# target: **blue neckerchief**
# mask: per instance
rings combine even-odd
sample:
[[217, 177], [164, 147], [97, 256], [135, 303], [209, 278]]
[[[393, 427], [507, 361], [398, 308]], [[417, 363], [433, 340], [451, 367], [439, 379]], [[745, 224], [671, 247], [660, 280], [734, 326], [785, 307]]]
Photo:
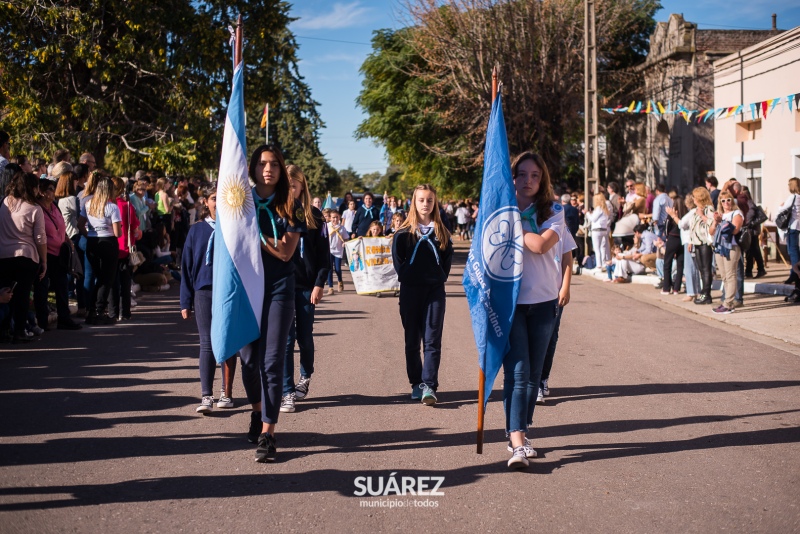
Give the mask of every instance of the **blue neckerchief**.
[[272, 195], [266, 199], [260, 199], [255, 192], [255, 187], [253, 191], [253, 196], [257, 209], [257, 220], [259, 228], [259, 236], [262, 243], [266, 246], [267, 242], [261, 230], [260, 223], [260, 213], [263, 209], [268, 214], [272, 226], [273, 232], [274, 247], [277, 248], [278, 244], [277, 232], [275, 218], [272, 210], [268, 207], [274, 198], [275, 194]]
[[522, 212], [521, 217], [522, 220], [527, 220], [531, 226], [533, 232], [538, 234], [538, 226], [536, 222], [536, 209], [534, 204], [532, 204]]
[[413, 264], [418, 249], [421, 243], [424, 241], [428, 243], [432, 249], [434, 253], [436, 260], [438, 266], [440, 263], [439, 257], [436, 245], [431, 241], [430, 236], [433, 235], [435, 239], [435, 232], [430, 230], [424, 234], [418, 230], [414, 233], [416, 233], [418, 240], [416, 244], [410, 260], [409, 265]]
[[372, 210], [374, 207], [374, 205], [368, 208], [366, 206], [362, 206], [365, 210], [365, 212], [369, 214], [370, 218], [375, 219], [375, 217], [372, 212]]
[[216, 221], [210, 217], [206, 217], [204, 221], [210, 225], [212, 229], [212, 233], [210, 237], [207, 245], [207, 249], [205, 255], [205, 265], [211, 265], [213, 260], [211, 253], [213, 245]]
[[304, 237], [301, 237], [300, 240], [300, 254], [301, 260], [304, 256]]

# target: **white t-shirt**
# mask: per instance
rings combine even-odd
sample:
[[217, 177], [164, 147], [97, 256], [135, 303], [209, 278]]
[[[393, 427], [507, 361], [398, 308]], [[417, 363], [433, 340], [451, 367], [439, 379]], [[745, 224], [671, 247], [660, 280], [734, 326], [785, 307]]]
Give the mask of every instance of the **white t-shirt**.
[[455, 213], [457, 219], [457, 223], [463, 225], [468, 223], [470, 215], [469, 210], [465, 207], [459, 207]]
[[343, 220], [343, 225], [346, 231], [352, 234], [353, 232], [352, 226], [355, 215], [355, 210], [346, 209], [342, 214]]
[[341, 258], [343, 257], [344, 246], [344, 242], [349, 239], [349, 234], [341, 224], [337, 228], [335, 232], [332, 223], [327, 223], [328, 227], [329, 242], [330, 252], [334, 257]]
[[[564, 251], [559, 242], [543, 254], [535, 254], [523, 246], [523, 272], [518, 299], [518, 304], [534, 304], [557, 299], [563, 280], [561, 270], [561, 257]], [[563, 208], [559, 203], [553, 203], [552, 207], [553, 215], [542, 224], [539, 230], [539, 235], [548, 229], [554, 231], [559, 237], [561, 243], [566, 228]], [[523, 229], [527, 231], [533, 230], [527, 220], [522, 220]], [[564, 246], [570, 246], [565, 241]]]
[[800, 194], [791, 194], [781, 206], [776, 214], [790, 207], [792, 208], [792, 214], [790, 218], [790, 223], [788, 228], [794, 230], [800, 230]]
[[[729, 212], [723, 213], [722, 216], [723, 221], [731, 222], [729, 223], [733, 224], [733, 217], [738, 214], [742, 219], [742, 224], [744, 224], [744, 218], [743, 214], [740, 210], [736, 209]], [[734, 237], [733, 242], [737, 245], [739, 244], [737, 237]]]
[[121, 223], [121, 215], [118, 206], [114, 203], [108, 202], [104, 209], [103, 218], [96, 218], [88, 213], [89, 204], [94, 195], [90, 195], [81, 199], [80, 215], [88, 220], [88, 237], [114, 237], [113, 227], [113, 223]]
[[591, 221], [591, 230], [598, 230], [602, 229], [607, 230], [609, 229], [610, 221], [610, 217], [603, 210], [601, 206], [596, 206], [592, 212], [587, 214], [587, 218]]

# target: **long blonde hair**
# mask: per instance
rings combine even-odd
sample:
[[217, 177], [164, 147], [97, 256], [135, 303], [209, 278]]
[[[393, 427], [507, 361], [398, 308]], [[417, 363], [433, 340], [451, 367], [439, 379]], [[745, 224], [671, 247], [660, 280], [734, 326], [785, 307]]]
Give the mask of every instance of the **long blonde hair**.
[[595, 207], [600, 207], [604, 213], [608, 216], [610, 215], [606, 201], [605, 195], [598, 193], [593, 196], [593, 203]]
[[108, 178], [102, 177], [96, 181], [94, 194], [90, 200], [87, 212], [94, 217], [99, 219], [105, 216], [105, 205], [115, 199], [113, 182]]
[[291, 164], [286, 167], [287, 174], [290, 180], [299, 182], [303, 188], [300, 197], [300, 201], [304, 209], [306, 224], [309, 229], [317, 229], [317, 222], [315, 217], [313, 216], [311, 198], [307, 185], [307, 180], [302, 170], [296, 165]]
[[429, 184], [421, 184], [416, 187], [412, 193], [408, 216], [399, 229], [408, 228], [413, 236], [419, 225], [419, 215], [416, 208], [415, 201], [417, 191], [429, 191], [434, 194], [435, 204], [432, 211], [431, 216], [434, 226], [434, 231], [441, 250], [446, 250], [450, 240], [451, 235], [441, 220], [439, 203], [435, 188]]
[[102, 174], [97, 170], [90, 172], [83, 191], [84, 196], [93, 195], [95, 191], [98, 181], [102, 178]]

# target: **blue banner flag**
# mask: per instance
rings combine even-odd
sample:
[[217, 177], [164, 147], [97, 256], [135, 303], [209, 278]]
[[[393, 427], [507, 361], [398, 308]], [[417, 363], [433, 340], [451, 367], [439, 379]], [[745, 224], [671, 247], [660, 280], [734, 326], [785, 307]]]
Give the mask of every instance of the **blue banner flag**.
[[226, 116], [217, 190], [217, 216], [214, 234], [214, 245], [211, 336], [213, 353], [219, 364], [233, 356], [246, 345], [259, 337], [264, 290], [264, 275], [258, 236], [259, 232], [252, 193], [248, 178], [248, 165], [246, 153], [245, 120], [243, 90], [243, 62], [234, 69], [233, 85]]
[[329, 193], [328, 191], [326, 199], [323, 205], [323, 209], [333, 209], [335, 208], [330, 191]]
[[473, 239], [462, 281], [470, 309], [473, 331], [478, 351], [479, 365], [485, 376], [484, 403], [488, 402], [493, 385], [509, 347], [509, 337], [522, 275], [523, 237], [520, 213], [517, 205], [511, 170], [506, 130], [503, 115], [501, 97], [499, 93], [493, 104], [486, 137], [483, 177], [478, 215]]

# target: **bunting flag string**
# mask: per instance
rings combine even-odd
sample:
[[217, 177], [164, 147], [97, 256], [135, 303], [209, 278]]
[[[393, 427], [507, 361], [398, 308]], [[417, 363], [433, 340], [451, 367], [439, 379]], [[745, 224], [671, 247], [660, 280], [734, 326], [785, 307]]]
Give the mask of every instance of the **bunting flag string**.
[[689, 125], [695, 117], [696, 124], [707, 122], [709, 119], [718, 120], [726, 119], [741, 114], [743, 121], [750, 114], [750, 121], [759, 118], [767, 119], [768, 115], [774, 113], [777, 108], [785, 104], [789, 111], [795, 110], [800, 112], [800, 92], [782, 97], [778, 97], [745, 105], [735, 105], [716, 108], [696, 109], [688, 109], [677, 102], [674, 109], [671, 101], [667, 100], [666, 109], [661, 101], [655, 100], [638, 101], [634, 100], [628, 105], [621, 105], [614, 107], [605, 107], [600, 109], [610, 114], [624, 113], [653, 115], [659, 118], [666, 115], [680, 115]]

